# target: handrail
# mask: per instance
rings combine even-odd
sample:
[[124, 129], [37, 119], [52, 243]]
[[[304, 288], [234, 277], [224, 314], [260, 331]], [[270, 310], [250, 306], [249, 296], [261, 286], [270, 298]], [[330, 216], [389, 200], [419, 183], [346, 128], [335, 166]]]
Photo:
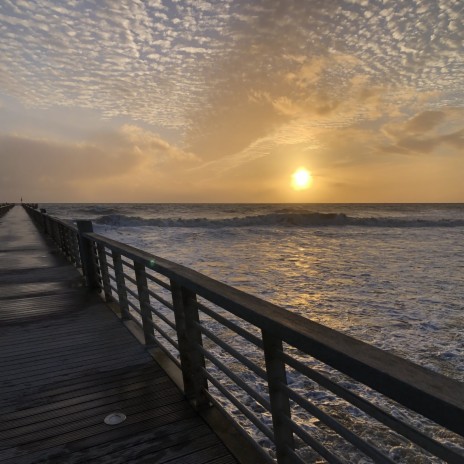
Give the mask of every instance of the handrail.
[[15, 204], [7, 203], [1, 203], [0, 206], [0, 217], [2, 217], [4, 215], [11, 209], [15, 206]]
[[[378, 449], [350, 430], [348, 426], [326, 415], [331, 411], [321, 409], [295, 391], [288, 379], [290, 366], [294, 375], [303, 377], [326, 389], [429, 452], [449, 462], [464, 462], [464, 440], [456, 447], [447, 446], [410, 424], [391, 415], [382, 405], [383, 397], [388, 398], [445, 428], [454, 440], [453, 432], [464, 437], [464, 384], [315, 322], [206, 276], [194, 270], [93, 232], [90, 220], [74, 225], [31, 208], [25, 208], [39, 226], [51, 235], [69, 259], [84, 272], [88, 287], [98, 287], [107, 300], [116, 300], [120, 305], [123, 318], [135, 320], [142, 328], [146, 345], [155, 343], [182, 368], [185, 393], [199, 410], [209, 406], [212, 400], [218, 407], [230, 401], [261, 430], [268, 431], [270, 425], [273, 438], [278, 464], [294, 462], [295, 451], [301, 454], [294, 438], [295, 433], [330, 462], [339, 462], [329, 440], [315, 442], [304, 428], [293, 419], [293, 410], [297, 407], [319, 418], [337, 434], [376, 462], [394, 462], [385, 450]], [[207, 328], [210, 323], [235, 333], [234, 337], [252, 344], [256, 353], [264, 353], [264, 360], [247, 359], [246, 364], [230, 339], [221, 338], [219, 333]], [[223, 386], [219, 378], [245, 393], [272, 415], [272, 424], [267, 424]], [[343, 381], [336, 378], [345, 375], [369, 389], [360, 395], [340, 385]], [[263, 383], [263, 390], [259, 392], [231, 367], [236, 363], [246, 369], [253, 382]], [[321, 374], [310, 358], [335, 370], [333, 374]], [[234, 361], [229, 365], [217, 357], [219, 349]], [[210, 391], [209, 384], [217, 389], [215, 395]], [[106, 261], [110, 255], [113, 260], [113, 266]], [[405, 415], [414, 414], [405, 410]]]

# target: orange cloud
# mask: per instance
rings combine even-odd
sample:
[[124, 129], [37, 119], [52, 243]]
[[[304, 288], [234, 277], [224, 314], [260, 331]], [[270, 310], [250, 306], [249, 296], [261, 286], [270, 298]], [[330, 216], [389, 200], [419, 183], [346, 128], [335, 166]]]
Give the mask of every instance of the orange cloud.
[[[117, 131], [100, 132], [84, 142], [59, 142], [16, 135], [0, 135], [0, 144], [1, 174], [0, 193], [4, 197], [9, 197], [12, 191], [27, 191], [40, 202], [45, 192], [52, 199], [54, 194], [63, 201], [76, 195], [81, 198], [87, 196], [89, 191], [105, 191], [106, 195], [114, 195], [115, 191], [120, 191], [122, 196], [135, 185], [144, 183], [153, 186], [153, 179], [161, 173], [176, 169], [176, 164], [182, 170], [187, 166], [198, 162], [198, 157], [169, 143], [157, 135], [133, 125], [124, 125]], [[8, 178], [17, 178], [15, 183], [9, 182]]]

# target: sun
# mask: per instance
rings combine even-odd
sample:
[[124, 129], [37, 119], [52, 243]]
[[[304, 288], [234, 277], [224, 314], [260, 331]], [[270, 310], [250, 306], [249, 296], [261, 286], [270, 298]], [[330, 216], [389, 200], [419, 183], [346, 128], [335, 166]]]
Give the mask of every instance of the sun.
[[293, 190], [302, 190], [306, 189], [310, 187], [312, 183], [312, 176], [310, 172], [304, 167], [299, 167], [292, 175], [292, 182], [291, 182]]

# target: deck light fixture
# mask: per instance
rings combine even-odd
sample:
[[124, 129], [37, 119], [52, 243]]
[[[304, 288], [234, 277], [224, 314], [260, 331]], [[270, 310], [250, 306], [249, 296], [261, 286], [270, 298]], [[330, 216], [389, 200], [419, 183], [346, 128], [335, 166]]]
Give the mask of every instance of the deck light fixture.
[[117, 411], [106, 416], [104, 420], [104, 423], [108, 425], [117, 425], [125, 421], [126, 419], [126, 415]]

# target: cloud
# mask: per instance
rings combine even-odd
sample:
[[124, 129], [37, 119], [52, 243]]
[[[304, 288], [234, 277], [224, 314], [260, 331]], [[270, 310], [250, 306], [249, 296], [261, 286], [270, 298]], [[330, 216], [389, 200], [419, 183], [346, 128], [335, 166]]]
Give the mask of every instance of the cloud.
[[415, 154], [421, 154], [432, 153], [440, 147], [446, 147], [456, 150], [462, 150], [464, 147], [464, 128], [462, 128], [462, 117], [464, 113], [462, 109], [454, 108], [456, 109], [436, 110], [428, 110], [420, 113], [408, 120], [404, 122], [392, 124], [387, 124], [384, 128], [384, 133], [391, 142], [380, 147], [381, 151], [388, 153]]
[[[186, 168], [202, 166], [195, 174], [244, 172], [245, 168], [281, 156], [280, 168], [301, 153], [320, 153], [312, 162], [321, 166], [352, 164], [387, 158], [392, 154], [455, 152], [462, 146], [462, 125], [452, 116], [449, 108], [463, 106], [462, 60], [463, 14], [459, 1], [412, 0], [407, 2], [354, 0], [269, 0], [135, 1], [67, 2], [44, 0], [14, 2], [5, 0], [0, 9], [0, 85], [6, 97], [2, 112], [10, 118], [10, 100], [17, 99], [27, 108], [69, 111], [79, 108], [102, 115], [111, 127], [121, 121], [132, 122], [115, 131], [97, 134], [81, 144], [62, 143], [36, 138], [5, 136], [0, 141], [44, 176], [54, 172], [69, 184], [82, 186], [86, 175], [108, 190], [120, 179], [137, 178], [149, 189], [149, 175], [159, 183], [187, 185]], [[156, 134], [168, 134], [172, 144]], [[378, 137], [371, 135], [378, 129], [384, 130]], [[89, 168], [86, 174], [77, 160]], [[154, 128], [146, 132], [140, 126]], [[158, 174], [167, 175], [163, 182]]]
[[218, 51], [217, 43], [225, 24], [228, 1], [182, 3], [168, 9], [161, 1], [145, 2], [90, 2], [88, 9], [75, 2], [66, 3], [44, 0], [35, 2], [23, 2], [19, 8], [12, 2], [5, 2], [0, 11], [0, 67], [16, 78], [8, 81], [7, 91], [28, 106], [47, 108], [58, 105], [72, 107], [98, 108], [106, 117], [127, 116], [162, 127], [178, 127], [186, 124], [184, 108], [195, 104], [202, 89], [202, 70], [211, 64]]
[[407, 122], [404, 128], [406, 132], [413, 133], [420, 133], [427, 132], [435, 128], [446, 119], [446, 113], [443, 111], [424, 111], [411, 119]]
[[[165, 178], [170, 170], [177, 169], [181, 172], [187, 167], [198, 162], [198, 157], [172, 145], [155, 134], [133, 125], [124, 125], [117, 131], [109, 131], [95, 134], [85, 142], [60, 142], [17, 135], [0, 135], [0, 152], [2, 180], [0, 191], [5, 197], [9, 191], [21, 189], [36, 193], [39, 197], [43, 196], [42, 190], [46, 191], [51, 197], [54, 192], [61, 199], [74, 195], [86, 196], [83, 186], [95, 188], [99, 185], [107, 185], [107, 192], [116, 188], [123, 194], [130, 185], [141, 181], [148, 182], [164, 174]], [[14, 185], [7, 179], [16, 179]]]
[[[263, 85], [267, 91], [289, 83], [280, 96], [298, 100], [302, 97], [292, 93], [306, 90], [310, 100], [319, 92], [331, 101], [320, 111], [332, 111], [344, 96], [349, 80], [358, 75], [366, 76], [371, 85], [414, 86], [418, 92], [439, 88], [451, 102], [460, 99], [454, 92], [463, 86], [459, 78], [462, 62], [459, 53], [463, 38], [463, 29], [455, 26], [463, 21], [459, 2], [409, 1], [399, 7], [391, 1], [361, 3], [341, 0], [320, 1], [278, 0], [175, 2], [169, 7], [161, 2], [90, 2], [93, 8], [83, 8], [79, 3], [39, 0], [35, 2], [5, 2], [0, 14], [0, 65], [15, 79], [9, 81], [7, 90], [28, 105], [45, 108], [56, 105], [98, 108], [106, 117], [125, 116], [161, 127], [181, 128], [191, 123], [192, 109], [202, 106], [212, 111], [217, 100], [211, 94], [225, 93], [236, 78], [249, 92]], [[280, 95], [270, 92], [273, 100]]]
[[121, 136], [125, 138], [132, 144], [134, 149], [145, 154], [145, 156], [151, 156], [158, 164], [167, 160], [188, 161], [200, 161], [199, 157], [191, 152], [185, 151], [169, 143], [157, 135], [149, 131], [144, 130], [137, 126], [127, 124], [121, 127], [120, 132]]
[[[194, 152], [202, 153], [207, 160], [230, 158], [247, 162], [250, 146], [260, 154], [263, 139], [268, 149], [274, 133], [281, 127], [290, 127], [295, 121], [303, 120], [314, 129], [323, 127], [327, 130], [365, 124], [398, 117], [405, 118], [405, 108], [414, 112], [424, 106], [424, 101], [433, 97], [434, 103], [446, 97], [448, 105], [460, 98], [453, 88], [463, 88], [454, 74], [445, 70], [446, 80], [435, 76], [438, 70], [460, 65], [460, 58], [446, 39], [455, 40], [460, 33], [449, 31], [445, 24], [435, 25], [436, 7], [431, 3], [418, 20], [427, 27], [419, 33], [405, 17], [416, 17], [420, 2], [411, 2], [399, 9], [392, 2], [366, 3], [338, 1], [314, 2], [259, 0], [255, 2], [235, 2], [230, 11], [230, 19], [227, 29], [229, 44], [224, 48], [223, 59], [216, 58], [214, 68], [209, 74], [202, 104], [191, 111], [187, 143]], [[410, 123], [410, 129], [433, 123], [433, 113]], [[427, 31], [433, 23], [438, 47], [431, 47]], [[450, 3], [446, 13], [449, 17], [460, 12]], [[443, 63], [443, 52], [448, 56]]]

